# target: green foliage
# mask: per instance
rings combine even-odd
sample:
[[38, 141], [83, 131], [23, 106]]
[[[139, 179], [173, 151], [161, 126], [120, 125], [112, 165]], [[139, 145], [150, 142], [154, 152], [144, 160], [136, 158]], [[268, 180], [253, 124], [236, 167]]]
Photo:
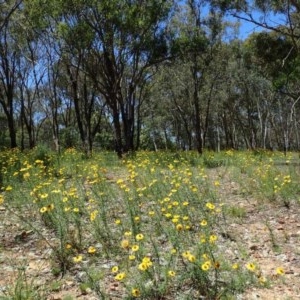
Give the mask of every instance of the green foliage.
[[32, 158], [31, 162], [33, 163], [38, 160], [42, 161], [44, 166], [48, 167], [52, 165], [53, 165], [54, 155], [54, 154], [49, 148], [47, 145], [39, 144], [34, 150], [31, 154], [32, 155], [31, 160]]
[[269, 11], [273, 11], [276, 13], [285, 13], [287, 8], [288, 3], [286, 1], [272, 0], [256, 0], [255, 3], [255, 4], [259, 9], [265, 13], [268, 13]]
[[17, 274], [16, 279], [13, 286], [6, 292], [7, 296], [2, 297], [1, 295], [0, 298], [2, 300], [22, 300], [35, 299], [40, 300], [44, 299], [45, 295], [43, 293], [39, 288], [35, 286], [34, 281], [28, 278], [26, 271], [26, 266], [22, 266], [17, 269]]
[[74, 48], [78, 50], [85, 49], [90, 49], [95, 38], [95, 35], [88, 24], [86, 22], [82, 21], [78, 21], [78, 23], [77, 24], [72, 26], [72, 27], [64, 22], [60, 22], [57, 29], [59, 37], [63, 39], [65, 42], [71, 49]]
[[220, 155], [211, 153], [205, 153], [203, 156], [203, 165], [208, 168], [215, 168], [223, 166], [226, 166], [226, 162], [225, 158]]
[[292, 82], [298, 77], [299, 73], [299, 62], [298, 53], [294, 46], [293, 41], [281, 34], [275, 33], [263, 32], [256, 34], [252, 35], [247, 42], [248, 45], [252, 43], [252, 55], [254, 55], [254, 59], [259, 66], [272, 78], [274, 86], [279, 90], [285, 87], [289, 81]]
[[247, 8], [248, 4], [246, 0], [240, 0], [242, 1], [236, 0], [213, 0], [212, 3], [213, 7], [218, 8], [224, 13], [230, 10], [244, 10]]
[[67, 295], [63, 297], [63, 300], [74, 300], [74, 299], [71, 295]]
[[209, 41], [208, 40], [203, 33], [199, 36], [192, 37], [186, 36], [182, 36], [173, 40], [172, 44], [172, 48], [171, 51], [174, 56], [184, 56], [187, 54], [201, 54], [201, 52], [205, 52], [208, 46]]
[[78, 147], [79, 143], [79, 135], [75, 128], [71, 127], [61, 130], [60, 134], [61, 138], [61, 143], [63, 148], [74, 148]]
[[227, 206], [229, 207], [225, 207], [225, 215], [226, 215], [236, 218], [244, 218], [246, 216], [246, 212], [245, 208], [237, 206]]

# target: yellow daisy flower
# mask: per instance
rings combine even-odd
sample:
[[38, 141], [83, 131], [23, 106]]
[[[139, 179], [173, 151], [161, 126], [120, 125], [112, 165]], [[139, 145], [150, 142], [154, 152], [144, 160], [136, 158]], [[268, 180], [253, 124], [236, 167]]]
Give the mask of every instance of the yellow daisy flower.
[[115, 280], [119, 281], [123, 280], [126, 276], [127, 275], [123, 272], [120, 272], [122, 273], [118, 273], [115, 277]]
[[132, 296], [135, 297], [140, 297], [141, 294], [139, 289], [135, 288], [133, 288], [131, 292]]

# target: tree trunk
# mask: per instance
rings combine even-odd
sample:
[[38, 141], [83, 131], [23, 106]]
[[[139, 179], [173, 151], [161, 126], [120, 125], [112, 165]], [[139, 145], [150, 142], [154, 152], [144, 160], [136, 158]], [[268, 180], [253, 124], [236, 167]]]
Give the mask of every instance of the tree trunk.
[[113, 122], [115, 133], [115, 150], [119, 158], [122, 158], [124, 150], [123, 151], [122, 133], [120, 121], [119, 116], [119, 112], [116, 106], [115, 106], [113, 110]]
[[11, 114], [7, 116], [8, 120], [8, 125], [10, 140], [10, 147], [13, 148], [17, 148], [17, 144], [16, 133], [14, 124], [13, 115], [11, 115]]
[[203, 144], [201, 126], [200, 105], [199, 101], [198, 88], [196, 82], [195, 84], [194, 82], [194, 89], [193, 98], [195, 113], [195, 126], [196, 144], [196, 148], [199, 154], [202, 154], [203, 152]]

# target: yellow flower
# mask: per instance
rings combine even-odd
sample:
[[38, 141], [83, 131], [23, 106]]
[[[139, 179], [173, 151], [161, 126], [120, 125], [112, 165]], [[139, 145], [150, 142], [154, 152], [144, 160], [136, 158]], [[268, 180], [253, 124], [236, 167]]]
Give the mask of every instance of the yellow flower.
[[137, 245], [133, 245], [131, 249], [133, 249], [131, 250], [135, 252], [139, 250], [139, 246]]
[[279, 275], [284, 275], [285, 273], [284, 269], [282, 267], [278, 267], [276, 270], [276, 274]]
[[77, 207], [73, 209], [73, 212], [78, 213], [79, 211], [79, 207], [78, 209]]
[[207, 254], [205, 253], [202, 255], [203, 259], [208, 260], [209, 259]]
[[202, 220], [200, 224], [202, 226], [207, 226], [207, 221], [206, 220]]
[[190, 255], [191, 255], [190, 251], [186, 251], [182, 253], [182, 257], [184, 258], [188, 258], [189, 256]]
[[43, 160], [40, 160], [38, 159], [34, 161], [36, 162], [34, 163], [39, 164], [43, 164]]
[[167, 197], [162, 200], [165, 202], [169, 202], [171, 199], [168, 197]]
[[115, 277], [115, 280], [121, 281], [122, 280], [126, 277], [126, 274], [124, 272], [120, 272], [122, 273], [118, 273]]
[[207, 204], [206, 202], [206, 207], [211, 210], [214, 210], [215, 209], [215, 205], [209, 202]]
[[122, 180], [124, 179], [118, 179], [116, 183], [120, 185], [121, 183], [122, 185], [124, 181]]
[[210, 243], [214, 243], [217, 239], [217, 236], [215, 235], [210, 235], [209, 241]]
[[91, 254], [97, 253], [96, 252], [96, 248], [92, 246], [91, 245], [88, 249], [88, 253]]
[[76, 263], [77, 263], [81, 262], [83, 258], [82, 255], [77, 255], [79, 256], [73, 257], [73, 261]]
[[219, 181], [215, 181], [214, 184], [216, 187], [220, 186], [220, 182]]
[[12, 185], [11, 187], [10, 185], [6, 187], [5, 190], [6, 191], [11, 191], [12, 189]]
[[123, 239], [121, 242], [121, 247], [124, 249], [128, 249], [130, 245], [130, 244], [128, 239]]
[[141, 234], [137, 234], [136, 236], [136, 240], [139, 241], [144, 239], [144, 235], [140, 233]]
[[263, 285], [267, 282], [267, 279], [263, 276], [259, 276], [258, 280], [259, 278], [259, 282], [262, 286]]
[[54, 204], [50, 204], [47, 206], [47, 210], [50, 211], [54, 209]]
[[142, 261], [139, 265], [138, 268], [143, 271], [147, 270], [147, 269], [153, 265], [153, 264], [150, 258], [148, 257], [144, 257]]
[[41, 208], [40, 211], [42, 213], [44, 213], [48, 211], [47, 206], [46, 208], [45, 206]]
[[177, 252], [178, 251], [174, 248], [172, 249], [171, 250], [171, 254], [176, 254]]
[[126, 236], [131, 236], [132, 234], [132, 232], [131, 231], [127, 231], [123, 234]]
[[176, 274], [173, 270], [169, 270], [168, 273], [169, 278], [170, 277], [174, 277]]
[[25, 180], [29, 178], [30, 177], [30, 173], [28, 172], [27, 172], [23, 174], [23, 177]]
[[167, 213], [163, 215], [167, 218], [171, 218], [172, 216], [172, 214], [171, 213]]
[[119, 269], [118, 266], [114, 266], [111, 270], [112, 273], [117, 273]]
[[153, 211], [149, 211], [148, 214], [150, 216], [154, 216], [155, 214], [155, 212]]
[[128, 259], [129, 257], [129, 261], [130, 259], [131, 261], [135, 260], [136, 256], [135, 258], [135, 255], [129, 255]]
[[204, 271], [208, 271], [210, 269], [211, 263], [208, 261], [206, 262], [201, 265], [201, 269]]
[[70, 249], [72, 248], [72, 245], [68, 243], [65, 245], [65, 249], [69, 250]]
[[177, 224], [176, 227], [177, 231], [182, 231], [183, 229], [183, 225], [181, 224]]
[[202, 235], [200, 239], [200, 243], [206, 243], [206, 239], [205, 235]]
[[133, 288], [131, 292], [132, 296], [135, 297], [140, 297], [141, 294], [139, 289], [135, 288]]
[[232, 265], [232, 269], [237, 270], [239, 267], [240, 266], [236, 263], [235, 263]]
[[144, 271], [148, 269], [147, 263], [143, 262], [139, 264], [138, 269], [142, 271]]
[[118, 220], [115, 220], [115, 224], [117, 225], [121, 224], [121, 220], [120, 219], [116, 219]]
[[144, 257], [142, 261], [143, 262], [147, 264], [148, 266], [152, 266], [152, 263], [150, 258], [148, 257]]
[[187, 258], [190, 262], [195, 262], [196, 258], [194, 255], [190, 254], [189, 254]]
[[55, 189], [50, 192], [56, 194], [62, 193], [61, 192], [61, 190], [57, 189], [58, 190]]
[[95, 210], [91, 212], [90, 215], [90, 221], [93, 222], [95, 220], [98, 213], [98, 212], [99, 211]]
[[256, 268], [255, 264], [251, 263], [247, 263], [249, 264], [246, 264], [246, 268], [250, 271], [253, 272], [257, 269]]

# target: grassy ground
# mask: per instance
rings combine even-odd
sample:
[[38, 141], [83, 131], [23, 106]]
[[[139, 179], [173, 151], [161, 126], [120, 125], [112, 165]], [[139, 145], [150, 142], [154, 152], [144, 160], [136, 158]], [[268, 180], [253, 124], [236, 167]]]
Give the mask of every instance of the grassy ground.
[[291, 152], [286, 158], [280, 153], [260, 151], [254, 152], [238, 152], [206, 153], [201, 157], [192, 152], [172, 153], [155, 153], [141, 152], [120, 162], [113, 153], [96, 153], [88, 159], [74, 149], [70, 149], [59, 156], [42, 148], [38, 148], [30, 152], [5, 151], [0, 154], [1, 177], [0, 214], [3, 220], [0, 230], [3, 242], [0, 248], [0, 262], [3, 267], [0, 273], [0, 299], [168, 299], [256, 299], [251, 297], [267, 295], [265, 299], [276, 299], [278, 293], [289, 299], [296, 299], [299, 261], [299, 249], [300, 229], [297, 222], [299, 207], [299, 158]]

